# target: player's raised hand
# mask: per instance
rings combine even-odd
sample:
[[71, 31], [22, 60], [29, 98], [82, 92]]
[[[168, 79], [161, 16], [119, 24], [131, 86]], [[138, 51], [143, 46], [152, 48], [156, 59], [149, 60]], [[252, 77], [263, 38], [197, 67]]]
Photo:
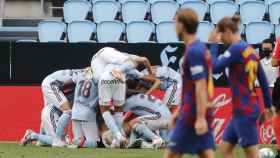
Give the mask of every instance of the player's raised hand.
[[112, 72], [111, 72], [114, 77], [119, 80], [123, 82], [126, 82], [123, 80], [125, 80], [124, 76], [122, 72], [116, 69], [113, 69]]
[[196, 133], [197, 135], [201, 135], [205, 134], [208, 130], [208, 124], [205, 118], [200, 118], [202, 119], [197, 119], [195, 123], [195, 127]]

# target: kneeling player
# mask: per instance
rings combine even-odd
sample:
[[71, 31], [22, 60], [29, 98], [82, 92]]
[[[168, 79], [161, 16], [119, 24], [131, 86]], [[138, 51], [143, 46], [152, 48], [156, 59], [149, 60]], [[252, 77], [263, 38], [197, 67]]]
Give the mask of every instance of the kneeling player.
[[42, 85], [42, 93], [43, 91], [44, 102], [45, 106], [54, 106], [62, 112], [62, 114], [58, 120], [57, 124], [56, 133], [56, 139], [57, 140], [53, 141], [53, 146], [57, 147], [61, 147], [65, 146], [65, 143], [63, 139], [64, 137], [64, 131], [66, 127], [71, 120], [71, 100], [67, 99], [66, 94], [65, 96], [66, 91], [72, 90], [70, 89], [74, 87], [73, 77], [74, 79], [76, 75], [82, 71], [80, 70], [61, 70], [53, 73], [49, 75], [43, 80]]
[[93, 82], [92, 76], [91, 69], [85, 69], [83, 72], [78, 74], [74, 81], [76, 84], [74, 99], [74, 101], [72, 111], [72, 123], [74, 138], [73, 144], [80, 148], [82, 147], [86, 147], [93, 148], [97, 146], [97, 142], [99, 141], [99, 136], [98, 129], [96, 121], [96, 109], [98, 105], [98, 99], [97, 84]]
[[39, 144], [47, 145], [51, 146], [56, 138], [56, 132], [58, 120], [62, 113], [54, 106], [45, 106], [42, 111], [41, 114], [41, 130], [42, 130], [44, 134], [40, 133], [41, 134], [37, 133], [30, 129], [26, 130], [26, 132], [22, 139], [21, 138], [20, 145], [24, 146], [32, 141], [37, 141], [41, 143]]

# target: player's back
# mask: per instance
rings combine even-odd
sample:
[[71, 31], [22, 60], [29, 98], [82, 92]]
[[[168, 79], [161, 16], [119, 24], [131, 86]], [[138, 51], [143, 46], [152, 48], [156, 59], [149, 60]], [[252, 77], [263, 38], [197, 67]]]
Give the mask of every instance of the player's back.
[[[184, 120], [188, 122], [188, 125], [193, 126], [196, 118], [196, 107], [195, 86], [195, 82], [198, 80], [202, 79], [206, 79], [207, 83], [207, 95], [209, 96], [209, 100], [213, 94], [213, 83], [211, 71], [212, 70], [211, 63], [211, 56], [209, 52], [207, 50], [206, 45], [198, 40], [196, 40], [190, 45], [186, 47], [184, 58], [182, 64], [182, 77], [183, 81], [182, 102], [182, 106], [181, 106], [183, 111], [182, 114]], [[208, 111], [207, 115], [208, 121], [212, 121], [212, 116], [211, 111], [209, 108]]]
[[98, 105], [98, 96], [97, 85], [92, 79], [87, 77], [86, 72], [78, 75], [75, 80], [76, 85], [75, 92], [74, 101], [72, 111], [72, 119], [88, 121], [95, 119], [95, 111]]
[[244, 113], [251, 112], [254, 110], [252, 107], [258, 107], [257, 104], [258, 101], [254, 85], [257, 78], [257, 74], [258, 68], [260, 65], [258, 57], [254, 54], [254, 49], [244, 41], [240, 41], [240, 42], [234, 44], [229, 47], [229, 51], [230, 51], [232, 55], [236, 56], [236, 62], [233, 63], [229, 68], [229, 75], [228, 79], [229, 79], [233, 95], [233, 100], [234, 110], [236, 114], [239, 113], [239, 114]]
[[[161, 81], [160, 85], [160, 89], [163, 90], [165, 90], [171, 85], [175, 82], [179, 84], [181, 84], [182, 79], [181, 78], [181, 74], [176, 71], [173, 69], [167, 66], [162, 66], [156, 65], [158, 66], [154, 66], [155, 72], [156, 70], [155, 77], [157, 78]], [[141, 71], [143, 74], [148, 75], [149, 75], [149, 73], [147, 69], [143, 69], [145, 70]]]
[[137, 115], [141, 116], [146, 115], [160, 115], [160, 117], [169, 118], [171, 117], [171, 114], [167, 106], [162, 103], [162, 101], [155, 97], [151, 95], [139, 94], [131, 96], [127, 99], [124, 105], [124, 111], [127, 112], [132, 112]]
[[46, 77], [44, 79], [42, 83], [42, 86], [47, 86], [54, 82], [55, 82], [61, 86], [67, 85], [67, 83], [73, 83], [73, 78], [75, 78], [77, 74], [78, 74], [83, 71], [80, 69], [66, 69], [64, 70], [59, 70], [54, 72], [50, 74]]
[[91, 61], [91, 65], [94, 76], [97, 79], [99, 79], [100, 75], [104, 72], [105, 69], [108, 64], [114, 64], [119, 65], [125, 62], [129, 57], [128, 55], [117, 50], [113, 48], [109, 47], [105, 47], [98, 51], [93, 57]]

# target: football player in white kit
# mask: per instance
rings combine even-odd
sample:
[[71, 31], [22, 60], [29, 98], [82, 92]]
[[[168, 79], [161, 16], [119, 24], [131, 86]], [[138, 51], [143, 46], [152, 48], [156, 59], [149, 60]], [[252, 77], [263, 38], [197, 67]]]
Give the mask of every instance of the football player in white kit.
[[[156, 78], [160, 79], [161, 82], [160, 87], [161, 90], [165, 91], [165, 94], [163, 99], [163, 103], [168, 106], [171, 110], [171, 111], [175, 111], [180, 104], [182, 102], [181, 101], [182, 81], [180, 73], [167, 66], [152, 66], [152, 76], [156, 77]], [[143, 70], [142, 73], [147, 74], [148, 74], [148, 71], [147, 70]]]
[[163, 141], [161, 137], [154, 132], [160, 130], [164, 129], [168, 130], [168, 124], [171, 117], [171, 113], [167, 106], [160, 100], [157, 98], [151, 95], [141, 94], [137, 94], [129, 97], [126, 101], [124, 105], [124, 111], [126, 112], [125, 123], [126, 130], [130, 128], [132, 129], [131, 131], [135, 132], [143, 136], [153, 142], [153, 144], [156, 148], [160, 147], [163, 143]]
[[[92, 59], [91, 64], [94, 79], [98, 81], [98, 89], [100, 109], [105, 123], [108, 127], [113, 133], [119, 146], [124, 146], [126, 139], [124, 133], [122, 131], [123, 111], [122, 106], [125, 100], [125, 92], [126, 88], [125, 81], [125, 76], [127, 72], [135, 68], [140, 64], [142, 64], [146, 66], [149, 71], [150, 69], [150, 63], [147, 58], [134, 55], [126, 54], [128, 53], [123, 53], [113, 48], [105, 47], [95, 54]], [[114, 115], [112, 116], [110, 109], [111, 103], [114, 108]]]
[[66, 145], [64, 140], [64, 131], [68, 124], [71, 120], [71, 108], [72, 106], [70, 102], [71, 102], [65, 95], [65, 89], [67, 92], [66, 88], [70, 87], [74, 87], [74, 79], [78, 74], [82, 72], [81, 68], [76, 70], [60, 70], [53, 73], [49, 75], [43, 80], [42, 85], [42, 89], [44, 100], [44, 105], [47, 106], [54, 106], [59, 110], [63, 113], [62, 114], [59, 118], [57, 122], [56, 131], [55, 129], [56, 135], [56, 136], [54, 140], [53, 141], [52, 146], [57, 147], [63, 147]]
[[39, 142], [43, 145], [47, 145], [51, 146], [53, 143], [53, 141], [56, 137], [56, 132], [57, 124], [58, 120], [62, 113], [54, 106], [50, 106], [52, 105], [48, 106], [45, 106], [42, 111], [41, 114], [41, 130], [44, 132], [40, 133], [37, 133], [30, 129], [27, 129], [24, 136], [23, 137], [20, 142], [20, 145], [24, 146], [29, 143], [31, 143], [32, 140]]
[[96, 84], [93, 80], [91, 69], [92, 68], [89, 68], [82, 72], [84, 73], [79, 73], [75, 79], [76, 86], [75, 89], [74, 101], [72, 111], [72, 125], [74, 137], [73, 144], [80, 148], [82, 147], [95, 148], [97, 145], [98, 140], [99, 142], [99, 136], [97, 124], [96, 119], [96, 109], [98, 106], [98, 95], [97, 82]]

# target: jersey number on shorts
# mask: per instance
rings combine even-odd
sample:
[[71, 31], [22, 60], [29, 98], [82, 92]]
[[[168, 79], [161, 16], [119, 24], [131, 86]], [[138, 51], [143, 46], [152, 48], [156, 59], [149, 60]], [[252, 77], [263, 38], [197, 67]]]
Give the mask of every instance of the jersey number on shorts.
[[85, 80], [79, 82], [79, 86], [80, 88], [79, 89], [78, 96], [82, 96], [86, 98], [88, 98], [90, 95], [90, 90], [92, 86], [92, 82], [88, 81], [83, 81]]

